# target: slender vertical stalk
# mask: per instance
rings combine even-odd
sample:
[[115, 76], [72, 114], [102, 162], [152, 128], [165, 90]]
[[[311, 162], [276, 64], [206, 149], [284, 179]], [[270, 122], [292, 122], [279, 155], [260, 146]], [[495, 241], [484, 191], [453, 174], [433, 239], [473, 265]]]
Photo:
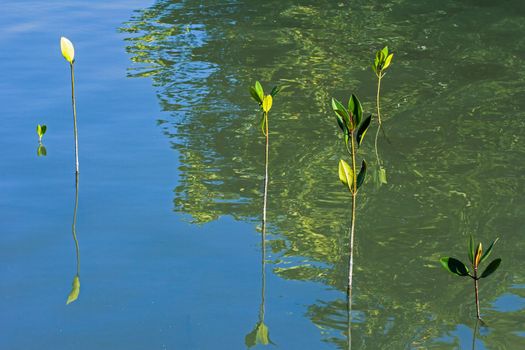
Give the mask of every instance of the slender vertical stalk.
[[269, 156], [269, 134], [268, 117], [268, 113], [264, 112], [263, 118], [265, 119], [265, 139], [266, 143], [265, 148], [265, 168], [264, 187], [263, 208], [262, 229], [263, 239], [265, 239], [266, 231], [266, 222], [267, 204], [268, 182], [268, 178]]
[[354, 249], [355, 224], [356, 220], [356, 210], [357, 188], [356, 156], [356, 148], [354, 134], [353, 130], [350, 135], [351, 145], [351, 150], [347, 149], [351, 155], [352, 159], [352, 169], [353, 175], [352, 194], [351, 218], [350, 233], [349, 231], [350, 239], [349, 256], [348, 281], [347, 294], [348, 312], [347, 316], [348, 328], [348, 349], [351, 350], [351, 333], [352, 311], [352, 302], [353, 280], [353, 271]]
[[477, 271], [477, 267], [475, 267], [474, 270], [474, 283], [475, 293], [476, 311], [477, 319], [481, 319], [480, 314], [479, 294], [478, 289], [478, 282]]
[[264, 311], [265, 289], [265, 268], [266, 246], [266, 224], [267, 202], [268, 185], [269, 177], [268, 173], [269, 165], [269, 136], [268, 113], [264, 112], [263, 118], [265, 119], [265, 168], [264, 191], [263, 207], [262, 230], [262, 236], [261, 240], [262, 248], [262, 297], [259, 317], [262, 323], [264, 319]]
[[378, 127], [376, 131], [375, 140], [375, 151], [378, 167], [381, 167], [381, 162], [378, 151], [378, 140], [380, 129], [382, 129], [382, 123], [380, 111], [380, 91], [382, 74], [379, 71], [377, 88], [376, 101], [377, 108], [378, 122]]
[[76, 174], [80, 173], [79, 172], [79, 168], [78, 147], [78, 138], [77, 123], [76, 108], [75, 93], [74, 72], [74, 64], [70, 62], [71, 73], [71, 77], [72, 97], [72, 105], [74, 121], [74, 127], [75, 149], [76, 170]]
[[73, 217], [72, 230], [73, 238], [75, 243], [76, 255], [76, 261], [77, 265], [76, 269], [77, 273], [77, 276], [79, 276], [80, 268], [80, 258], [79, 245], [76, 233], [77, 214], [78, 204], [79, 181], [79, 175], [78, 171], [75, 175], [75, 203]]
[[351, 142], [352, 169], [353, 173], [352, 196], [351, 218], [350, 239], [350, 254], [349, 265], [348, 288], [348, 296], [349, 302], [351, 302], [352, 294], [353, 265], [354, 238], [355, 229], [356, 213], [356, 206], [357, 184], [356, 159], [356, 149], [354, 135], [354, 131], [352, 131], [350, 136]]

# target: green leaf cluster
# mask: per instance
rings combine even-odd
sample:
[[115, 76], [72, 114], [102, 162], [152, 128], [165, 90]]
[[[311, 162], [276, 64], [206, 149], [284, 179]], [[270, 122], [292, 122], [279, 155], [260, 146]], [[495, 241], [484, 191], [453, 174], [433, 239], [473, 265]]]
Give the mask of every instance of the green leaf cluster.
[[39, 137], [39, 141], [41, 141], [45, 133], [46, 133], [47, 127], [45, 124], [43, 125], [38, 124], [36, 130]]
[[389, 52], [389, 50], [387, 46], [386, 46], [381, 50], [377, 51], [376, 54], [372, 68], [376, 75], [380, 78], [384, 75], [384, 72], [391, 64], [392, 59], [394, 54]]
[[266, 135], [266, 129], [268, 114], [273, 104], [273, 98], [286, 86], [274, 86], [271, 91], [270, 94], [266, 95], [264, 94], [264, 90], [262, 86], [259, 81], [256, 81], [253, 87], [249, 87], [250, 94], [254, 100], [258, 103], [263, 112], [260, 123], [261, 129], [264, 135]]
[[499, 238], [495, 239], [488, 248], [486, 252], [483, 253], [483, 248], [481, 242], [476, 245], [475, 246], [473, 237], [471, 235], [469, 243], [468, 256], [474, 274], [471, 274], [466, 264], [457, 259], [450, 257], [442, 257], [440, 260], [442, 266], [448, 271], [459, 276], [468, 276], [476, 280], [487, 277], [497, 270], [502, 260], [503, 259], [498, 258], [491, 261], [482, 273], [478, 276], [478, 268], [483, 262], [487, 260]]
[[[358, 97], [352, 94], [346, 108], [338, 99], [332, 98], [332, 108], [336, 116], [336, 120], [343, 134], [347, 149], [351, 141], [352, 145], [352, 152], [358, 153], [354, 147], [355, 143], [360, 148], [371, 121], [371, 114], [363, 120], [363, 109]], [[341, 159], [339, 163], [338, 171], [341, 182], [346, 185], [351, 193], [356, 193], [364, 182], [366, 176], [367, 164], [365, 160], [362, 161], [361, 168], [357, 176], [356, 181], [354, 181], [354, 172], [348, 163]]]

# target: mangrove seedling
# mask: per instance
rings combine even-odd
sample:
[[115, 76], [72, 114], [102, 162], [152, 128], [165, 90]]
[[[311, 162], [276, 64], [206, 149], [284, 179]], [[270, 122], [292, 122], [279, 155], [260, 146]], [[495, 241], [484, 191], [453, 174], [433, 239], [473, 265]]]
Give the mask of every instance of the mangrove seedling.
[[45, 156], [47, 155], [47, 151], [43, 144], [42, 143], [42, 138], [44, 135], [47, 129], [47, 126], [38, 124], [36, 130], [39, 138], [38, 142], [39, 144], [37, 150], [37, 156]]
[[375, 141], [375, 150], [377, 163], [378, 167], [379, 181], [382, 185], [387, 183], [386, 174], [386, 170], [383, 166], [381, 160], [379, 156], [378, 147], [378, 138], [380, 129], [384, 130], [382, 126], [382, 122], [380, 108], [380, 97], [381, 79], [386, 75], [385, 71], [391, 64], [393, 56], [393, 53], [389, 53], [389, 49], [386, 45], [382, 50], [377, 51], [375, 57], [374, 62], [372, 68], [377, 77], [378, 81], [377, 86], [376, 101], [378, 124], [378, 128], [376, 132]]
[[457, 259], [450, 257], [442, 257], [440, 260], [442, 266], [451, 273], [463, 277], [469, 277], [473, 279], [475, 292], [476, 314], [478, 319], [481, 319], [480, 314], [480, 307], [478, 289], [478, 281], [482, 278], [486, 278], [496, 271], [500, 264], [502, 259], [499, 258], [492, 260], [480, 275], [479, 270], [480, 265], [489, 257], [498, 238], [493, 241], [485, 253], [483, 253], [482, 245], [481, 241], [476, 247], [472, 235], [469, 242], [468, 257], [472, 269], [472, 273], [469, 269], [466, 264]]
[[258, 103], [261, 110], [262, 110], [262, 114], [260, 122], [261, 131], [265, 137], [265, 169], [264, 184], [263, 207], [262, 227], [263, 239], [265, 239], [266, 218], [267, 206], [268, 180], [269, 181], [268, 171], [269, 159], [269, 124], [268, 115], [273, 103], [273, 97], [277, 95], [282, 89], [282, 87], [276, 86], [271, 90], [270, 94], [266, 95], [265, 96], [263, 88], [259, 81], [256, 81], [254, 86], [250, 88], [250, 93], [253, 99]]
[[36, 129], [39, 139], [39, 143], [43, 142], [42, 141], [42, 138], [46, 132], [47, 128], [47, 126], [45, 124], [43, 125], [38, 124]]
[[75, 93], [74, 72], [75, 52], [74, 47], [71, 41], [65, 37], [61, 37], [60, 41], [62, 56], [68, 61], [70, 65], [71, 79], [72, 104], [74, 127], [75, 151], [76, 171], [77, 175], [79, 172], [78, 147], [78, 138], [77, 123], [76, 108]]
[[342, 131], [345, 143], [346, 149], [351, 158], [351, 165], [341, 159], [339, 162], [338, 172], [339, 178], [348, 190], [352, 197], [350, 238], [350, 251], [348, 285], [348, 290], [349, 302], [351, 302], [353, 265], [353, 255], [354, 239], [356, 216], [356, 202], [358, 190], [364, 182], [367, 169], [367, 164], [365, 160], [362, 160], [359, 173], [357, 173], [357, 164], [356, 162], [357, 152], [369, 127], [371, 119], [371, 115], [362, 120], [363, 111], [362, 106], [358, 98], [353, 93], [349, 100], [347, 109], [341, 102], [333, 98], [332, 101], [332, 107], [336, 115], [337, 123]]

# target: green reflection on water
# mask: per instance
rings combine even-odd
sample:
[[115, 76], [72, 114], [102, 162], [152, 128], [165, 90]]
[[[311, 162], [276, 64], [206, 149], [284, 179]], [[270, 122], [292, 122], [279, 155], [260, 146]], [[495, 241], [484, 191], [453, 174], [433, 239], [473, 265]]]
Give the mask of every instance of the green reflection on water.
[[[226, 2], [206, 6], [196, 1], [172, 2], [164, 0], [138, 12], [121, 29], [127, 33], [127, 49], [133, 62], [130, 77], [150, 77], [163, 110], [173, 116], [158, 123], [180, 157], [180, 181], [174, 192], [174, 210], [188, 214], [195, 223], [206, 223], [224, 215], [253, 222], [259, 221], [263, 162], [259, 154], [263, 144], [251, 142], [258, 136], [255, 114], [247, 89], [254, 77], [289, 85], [274, 108], [268, 220], [275, 238], [268, 242], [275, 256], [273, 272], [283, 278], [319, 282], [339, 291], [345, 291], [347, 256], [346, 232], [349, 203], [334, 172], [342, 152], [329, 103], [331, 95], [341, 99], [350, 88], [362, 98], [365, 110], [373, 110], [376, 84], [368, 63], [376, 49], [387, 44], [396, 54], [396, 63], [389, 72], [388, 88], [381, 92], [381, 106], [390, 144], [380, 144], [384, 166], [388, 169], [388, 184], [379, 188], [370, 186], [362, 190], [358, 211], [363, 220], [358, 223], [354, 309], [358, 315], [352, 327], [353, 345], [358, 348], [418, 348], [439, 347], [439, 338], [451, 333], [459, 323], [473, 328], [470, 285], [452, 287], [453, 277], [442, 274], [436, 261], [445, 253], [459, 255], [469, 233], [483, 240], [501, 236], [500, 252], [504, 261], [524, 261], [524, 243], [521, 237], [525, 210], [523, 165], [525, 125], [525, 70], [521, 60], [525, 52], [525, 8], [518, 0], [495, 6], [490, 2], [422, 1], [418, 2], [398, 0], [375, 3], [360, 0], [349, 4], [328, 1], [304, 2]], [[492, 331], [478, 338], [488, 348], [515, 348], [523, 339], [524, 312], [499, 312], [487, 307], [513, 285], [525, 285], [525, 272], [502, 269], [492, 284], [480, 290]], [[345, 348], [346, 304], [343, 294], [339, 300], [319, 300], [308, 308], [307, 317], [323, 329], [324, 340]]]

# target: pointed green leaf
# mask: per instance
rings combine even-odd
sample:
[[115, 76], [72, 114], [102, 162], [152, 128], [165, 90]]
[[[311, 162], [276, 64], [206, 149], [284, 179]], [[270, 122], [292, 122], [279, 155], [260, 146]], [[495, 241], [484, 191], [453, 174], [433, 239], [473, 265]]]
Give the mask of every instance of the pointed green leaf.
[[362, 113], [363, 111], [362, 106], [358, 98], [353, 94], [352, 94], [350, 100], [349, 98], [348, 107], [348, 111], [352, 118], [353, 125], [357, 126], [361, 123], [362, 117]]
[[480, 264], [484, 262], [489, 256], [495, 244], [499, 239], [500, 238], [496, 238], [491, 244], [487, 250], [482, 256], [480, 262]]
[[271, 95], [266, 95], [263, 100], [262, 107], [264, 112], [267, 113], [268, 113], [271, 108], [273, 103], [273, 99]]
[[255, 88], [254, 87], [250, 87], [250, 93], [253, 99], [260, 105], [262, 104], [262, 100], [260, 99], [258, 94]]
[[42, 125], [41, 128], [42, 137], [46, 132], [47, 130], [47, 126], [46, 125]]
[[383, 59], [381, 60], [384, 62], [389, 53], [388, 46], [385, 46], [381, 51], [381, 55]]
[[474, 261], [474, 256], [475, 252], [474, 243], [474, 239], [472, 235], [470, 235], [469, 245], [469, 249], [468, 254], [469, 260], [473, 265]]
[[68, 297], [66, 304], [69, 304], [77, 299], [79, 295], [80, 289], [80, 282], [79, 277], [77, 274], [74, 278], [72, 286], [72, 289]]
[[255, 85], [254, 87], [257, 94], [261, 103], [263, 102], [264, 98], [264, 92], [262, 86], [259, 81], [256, 81]]
[[360, 146], [365, 135], [370, 125], [371, 119], [372, 116], [370, 114], [363, 122], [359, 127], [356, 138], [357, 138], [358, 147], [359, 146]]
[[282, 85], [280, 86], [274, 86], [270, 93], [270, 96], [271, 94], [273, 98], [274, 97], [284, 89], [288, 86]]
[[492, 273], [496, 271], [496, 270], [499, 266], [501, 262], [501, 260], [499, 257], [491, 262], [483, 272], [480, 278], [485, 278], [492, 274]]
[[42, 133], [41, 126], [42, 125], [38, 124], [36, 130], [39, 137], [40, 138], [42, 137]]
[[339, 162], [339, 166], [338, 170], [339, 176], [340, 181], [347, 186], [350, 192], [352, 192], [353, 180], [353, 172], [349, 164], [344, 161], [345, 160], [340, 160]]
[[357, 177], [357, 188], [359, 189], [364, 182], [366, 176], [367, 166], [365, 159], [364, 161], [363, 159], [360, 171]]
[[482, 243], [480, 242], [477, 247], [475, 251], [474, 258], [474, 264], [473, 262], [474, 267], [480, 266], [479, 265], [479, 264], [482, 254]]
[[350, 124], [350, 117], [347, 110], [346, 109], [339, 101], [333, 98], [332, 99], [332, 107], [335, 113], [340, 117], [341, 117], [347, 130], [352, 130], [353, 128]]
[[383, 70], [386, 70], [390, 65], [393, 57], [393, 53], [389, 55], [388, 55], [385, 60], [384, 67], [383, 65]]
[[469, 271], [466, 265], [460, 261], [454, 258], [450, 257], [444, 257], [440, 259], [440, 261], [443, 267], [448, 271], [454, 274], [461, 276], [468, 276]]

